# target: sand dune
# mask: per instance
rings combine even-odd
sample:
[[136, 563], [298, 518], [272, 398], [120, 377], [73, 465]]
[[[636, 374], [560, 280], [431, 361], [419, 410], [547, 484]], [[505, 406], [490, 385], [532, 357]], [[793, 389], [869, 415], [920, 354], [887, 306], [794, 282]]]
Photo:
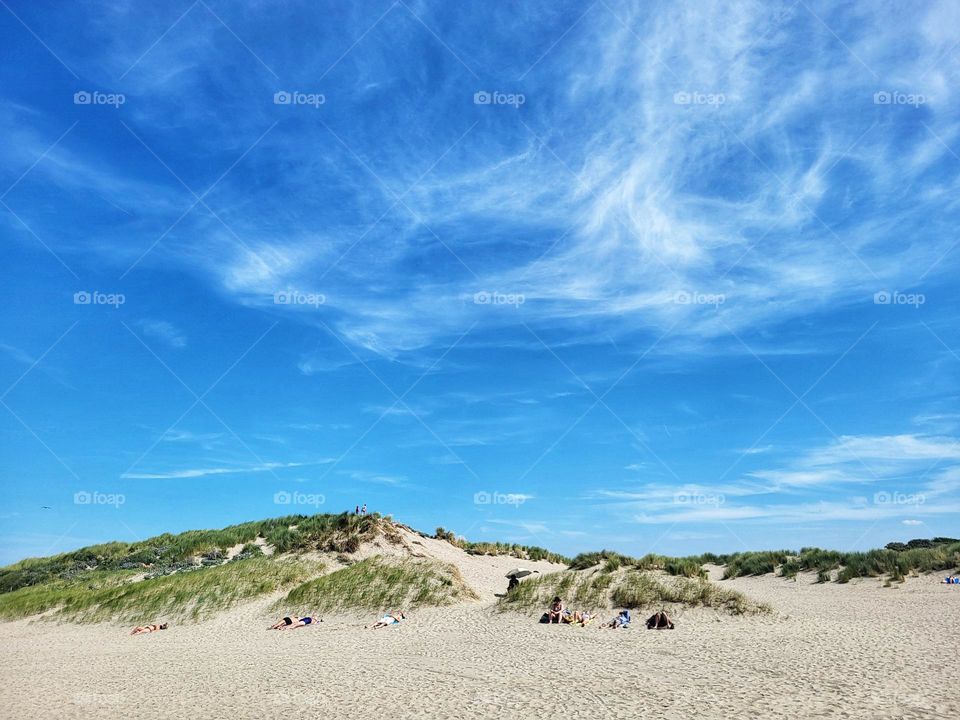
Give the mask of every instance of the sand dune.
[[[61, 625], [35, 620], [0, 624], [0, 714], [6, 718], [317, 718], [488, 718], [553, 716], [559, 718], [806, 718], [924, 718], [956, 715], [960, 708], [955, 692], [960, 673], [956, 639], [960, 634], [960, 588], [941, 586], [935, 577], [913, 578], [897, 589], [884, 588], [875, 580], [816, 585], [809, 576], [793, 582], [774, 577], [742, 578], [724, 583], [776, 608], [770, 617], [732, 617], [705, 610], [679, 612], [677, 631], [649, 632], [638, 626], [626, 631], [540, 625], [525, 616], [497, 613], [491, 605], [509, 558], [472, 558], [461, 571], [481, 594], [481, 602], [416, 612], [403, 626], [377, 631], [363, 629], [364, 617], [328, 617], [321, 626], [288, 632], [267, 632], [269, 599], [241, 607], [212, 621], [130, 638], [122, 627]], [[444, 553], [443, 543], [426, 551]]]

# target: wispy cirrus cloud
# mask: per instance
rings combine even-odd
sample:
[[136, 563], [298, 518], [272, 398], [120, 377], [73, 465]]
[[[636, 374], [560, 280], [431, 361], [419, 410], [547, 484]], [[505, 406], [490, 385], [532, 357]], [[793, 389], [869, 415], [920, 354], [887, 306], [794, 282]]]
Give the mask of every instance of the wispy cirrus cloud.
[[158, 340], [171, 347], [176, 348], [181, 348], [185, 347], [187, 343], [187, 339], [183, 332], [173, 324], [167, 321], [157, 320], [143, 320], [138, 324], [145, 336]]
[[315, 464], [333, 462], [333, 459], [311, 462], [310, 463], [290, 462], [292, 463], [270, 462], [245, 466], [190, 468], [151, 472], [136, 471], [123, 473], [120, 477], [124, 479], [145, 479], [149, 480], [166, 479], [180, 479], [204, 477], [227, 474], [271, 472], [276, 470], [299, 467]]
[[[960, 132], [949, 102], [949, 80], [960, 67], [940, 29], [957, 17], [950, 3], [935, 3], [914, 14], [895, 9], [783, 8], [762, 3], [647, 6], [639, 2], [595, 7], [531, 69], [535, 57], [510, 56], [529, 101], [508, 115], [468, 102], [478, 83], [450, 58], [452, 77], [427, 100], [412, 81], [427, 57], [411, 57], [408, 70], [393, 62], [392, 32], [424, 31], [401, 7], [324, 80], [332, 99], [323, 109], [323, 131], [296, 121], [267, 136], [245, 161], [253, 170], [285, 161], [285, 172], [268, 187], [239, 189], [228, 176], [217, 190], [225, 224], [199, 214], [189, 216], [151, 253], [200, 272], [236, 303], [315, 324], [320, 316], [351, 345], [392, 359], [447, 340], [472, 321], [484, 328], [562, 328], [583, 338], [671, 331], [665, 345], [680, 351], [729, 342], [729, 331], [746, 332], [835, 308], [868, 303], [877, 290], [910, 287], [929, 272], [944, 273], [952, 267], [944, 206], [955, 195], [959, 180], [941, 167]], [[192, 31], [211, 35], [211, 47], [171, 35], [132, 70], [130, 81], [152, 77], [151, 96], [138, 103], [138, 124], [162, 123], [174, 108], [181, 121], [215, 135], [245, 97], [238, 156], [289, 109], [269, 103], [270, 71], [235, 88], [235, 78], [206, 77], [220, 43], [236, 41], [215, 33], [199, 10], [188, 17]], [[104, 193], [129, 188], [132, 178], [76, 151], [57, 150], [45, 171], [59, 185], [76, 187], [76, 178], [96, 175]], [[309, 178], [329, 183], [334, 205], [296, 196], [297, 228], [277, 232], [273, 219], [291, 212], [290, 197]], [[326, 294], [324, 309], [276, 307], [272, 293], [291, 286]], [[404, 113], [436, 114], [430, 143], [402, 144]], [[393, 83], [390, 114], [357, 115], [348, 108]], [[184, 93], [209, 82], [232, 90], [223, 106], [180, 101]], [[900, 89], [925, 96], [922, 107], [875, 105], [874, 93]], [[111, 45], [105, 67], [130, 67], [138, 41]], [[474, 301], [477, 291], [522, 294], [522, 306], [498, 307]], [[464, 24], [447, 41], [492, 62]], [[789, 61], [797, 36], [823, 39], [802, 65]], [[902, 244], [897, 229], [909, 223], [924, 228], [925, 242]], [[319, 57], [298, 68], [303, 79], [329, 67], [329, 58]], [[907, 114], [931, 132], [904, 133], [897, 123]], [[261, 38], [261, 55], [285, 58], [288, 51]], [[903, 191], [920, 180], [934, 180], [923, 194]], [[328, 366], [319, 358], [300, 363], [304, 373]], [[486, 22], [496, 10], [476, 9], [471, 21]], [[818, 18], [847, 39], [838, 44]], [[890, 43], [911, 51], [889, 56]], [[699, 95], [723, 99], [700, 104]], [[524, 243], [506, 243], [521, 232]]]
[[[942, 515], [960, 511], [960, 442], [956, 437], [904, 434], [888, 436], [843, 436], [786, 461], [782, 467], [749, 471], [736, 481], [723, 483], [648, 484], [632, 488], [596, 490], [585, 497], [595, 502], [612, 503], [635, 522], [647, 524], [751, 521], [876, 520], [901, 517], [905, 514]], [[868, 495], [857, 495], [866, 487]]]

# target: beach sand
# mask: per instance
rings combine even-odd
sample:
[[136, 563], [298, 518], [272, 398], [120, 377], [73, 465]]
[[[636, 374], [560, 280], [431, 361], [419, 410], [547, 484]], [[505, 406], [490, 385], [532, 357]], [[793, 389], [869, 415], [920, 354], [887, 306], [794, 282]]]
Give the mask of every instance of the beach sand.
[[374, 631], [363, 628], [364, 618], [331, 615], [319, 626], [284, 632], [267, 632], [269, 598], [225, 613], [214, 620], [133, 638], [117, 625], [79, 626], [34, 620], [0, 623], [0, 715], [5, 718], [231, 718], [541, 718], [927, 718], [956, 716], [960, 709], [960, 655], [960, 587], [941, 586], [937, 577], [912, 578], [894, 590], [873, 579], [843, 584], [816, 584], [805, 574], [796, 582], [770, 576], [723, 582], [775, 607], [770, 617], [731, 617], [700, 609], [678, 613], [675, 631], [646, 631], [638, 620], [626, 631], [539, 625], [534, 618], [492, 610], [492, 592], [501, 590], [508, 558], [487, 558], [463, 573], [481, 593], [481, 602], [415, 612], [403, 626]]

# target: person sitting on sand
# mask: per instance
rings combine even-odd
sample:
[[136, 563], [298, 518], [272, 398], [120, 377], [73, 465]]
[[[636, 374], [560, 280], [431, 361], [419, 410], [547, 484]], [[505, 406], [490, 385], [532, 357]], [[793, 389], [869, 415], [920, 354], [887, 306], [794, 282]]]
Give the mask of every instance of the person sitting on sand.
[[372, 629], [376, 629], [393, 625], [399, 624], [402, 620], [406, 619], [405, 612], [401, 611], [393, 614], [384, 614], [372, 627]]
[[160, 630], [164, 630], [168, 628], [168, 623], [165, 623], [157, 625], [156, 624], [150, 625], [138, 626], [133, 629], [129, 635], [133, 635], [149, 633]]
[[564, 608], [560, 596], [555, 596], [547, 613], [548, 618], [547, 623], [555, 623], [559, 624], [561, 622], [564, 612]]
[[646, 624], [647, 629], [655, 629], [659, 630], [664, 629], [674, 629], [674, 623], [669, 618], [665, 612], [661, 610], [655, 613], [651, 617], [647, 619]]
[[623, 609], [616, 617], [608, 622], [601, 625], [600, 628], [611, 629], [624, 629], [628, 628], [631, 619], [630, 614], [628, 609]]

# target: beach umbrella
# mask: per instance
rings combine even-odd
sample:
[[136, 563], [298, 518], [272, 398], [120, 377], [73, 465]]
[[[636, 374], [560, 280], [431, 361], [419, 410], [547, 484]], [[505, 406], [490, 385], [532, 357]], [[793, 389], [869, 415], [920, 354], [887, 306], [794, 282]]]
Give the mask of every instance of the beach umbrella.
[[534, 573], [540, 572], [536, 570], [531, 570], [523, 568], [516, 568], [507, 573], [505, 577], [510, 578], [515, 577], [518, 579], [525, 577]]

